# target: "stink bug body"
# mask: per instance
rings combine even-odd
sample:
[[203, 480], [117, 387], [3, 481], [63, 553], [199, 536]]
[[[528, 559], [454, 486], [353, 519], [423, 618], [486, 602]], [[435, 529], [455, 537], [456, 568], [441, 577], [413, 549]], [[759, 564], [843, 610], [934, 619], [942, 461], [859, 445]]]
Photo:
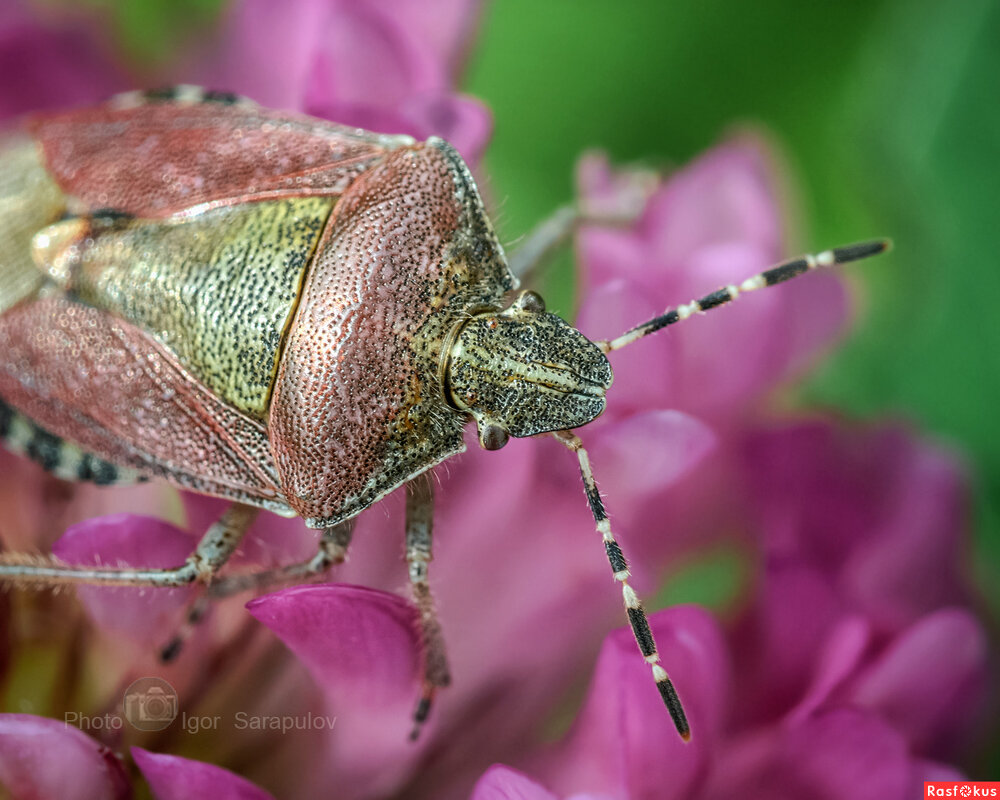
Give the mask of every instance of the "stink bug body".
[[[153, 477], [234, 502], [185, 563], [169, 570], [89, 568], [6, 555], [0, 562], [0, 579], [47, 584], [66, 582], [175, 586], [201, 580], [210, 596], [318, 575], [345, 557], [355, 516], [390, 491], [407, 483], [406, 555], [425, 646], [424, 687], [415, 718], [425, 719], [434, 691], [450, 679], [428, 584], [432, 513], [431, 483], [412, 479], [464, 448], [462, 430], [474, 419], [483, 448], [497, 449], [514, 437], [551, 433], [578, 455], [586, 494], [639, 646], [681, 736], [690, 735], [682, 706], [663, 668], [621, 550], [615, 541], [581, 441], [572, 431], [602, 414], [613, 373], [605, 354], [677, 321], [814, 268], [881, 252], [884, 242], [855, 245], [789, 262], [652, 319], [611, 341], [594, 343], [552, 313], [532, 291], [504, 301], [519, 282], [511, 272], [465, 163], [446, 142], [377, 134], [260, 108], [232, 96], [187, 89], [125, 96], [94, 109], [33, 117], [0, 141], [0, 430], [7, 447], [33, 457], [61, 477], [111, 483]], [[300, 516], [324, 533], [313, 559], [251, 576], [215, 577], [259, 509]], [[563, 215], [557, 234], [569, 232], [574, 218]]]

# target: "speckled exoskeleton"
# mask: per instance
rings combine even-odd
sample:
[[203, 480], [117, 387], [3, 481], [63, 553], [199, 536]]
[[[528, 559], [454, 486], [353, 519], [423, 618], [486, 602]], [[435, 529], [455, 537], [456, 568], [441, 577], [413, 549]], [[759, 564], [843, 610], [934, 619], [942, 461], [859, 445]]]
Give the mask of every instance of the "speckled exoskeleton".
[[[482, 446], [493, 451], [515, 437], [552, 433], [578, 456], [587, 497], [638, 644], [680, 734], [689, 737], [688, 722], [659, 656], [578, 436], [570, 432], [601, 415], [613, 374], [605, 354], [688, 316], [812, 269], [881, 252], [884, 242], [863, 243], [788, 262], [648, 321], [611, 341], [593, 343], [552, 313], [532, 291], [505, 298], [518, 287], [466, 165], [452, 147], [439, 139], [417, 142], [263, 109], [232, 95], [183, 88], [125, 95], [94, 109], [33, 116], [0, 139], [0, 436], [8, 448], [32, 457], [61, 478], [109, 484], [154, 477], [234, 503], [184, 563], [170, 570], [80, 567], [10, 554], [0, 559], [0, 580], [50, 585], [68, 582], [163, 586], [205, 583], [205, 598], [319, 575], [345, 558], [355, 515], [401, 485], [407, 484], [406, 556], [424, 644], [423, 689], [415, 717], [425, 720], [435, 690], [450, 682], [443, 642], [428, 584], [432, 521], [431, 483], [416, 477], [464, 448], [463, 429], [474, 419]], [[247, 576], [216, 576], [260, 509], [297, 516], [322, 532], [317, 554], [309, 560]], [[529, 242], [526, 253], [539, 251], [571, 230], [576, 217], [563, 213]], [[177, 654], [179, 637], [165, 648], [165, 658]], [[204, 599], [189, 612], [192, 622], [204, 607]]]

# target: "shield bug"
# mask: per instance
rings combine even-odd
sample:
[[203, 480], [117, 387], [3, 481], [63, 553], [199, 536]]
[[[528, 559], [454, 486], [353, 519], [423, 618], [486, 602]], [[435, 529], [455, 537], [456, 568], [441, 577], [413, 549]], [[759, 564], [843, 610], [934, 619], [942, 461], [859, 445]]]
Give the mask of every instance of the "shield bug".
[[[675, 323], [816, 268], [866, 257], [884, 251], [886, 242], [861, 243], [789, 261], [653, 318], [610, 341], [591, 342], [527, 291], [505, 300], [518, 286], [465, 163], [447, 142], [378, 134], [258, 107], [233, 95], [183, 88], [122, 96], [99, 108], [31, 117], [0, 141], [0, 435], [9, 449], [29, 456], [60, 477], [109, 484], [154, 477], [233, 502], [184, 563], [172, 569], [86, 567], [9, 554], [0, 559], [0, 580], [45, 585], [76, 582], [167, 587], [203, 582], [206, 598], [320, 575], [346, 557], [355, 516], [395, 488], [406, 484], [406, 558], [425, 651], [416, 731], [429, 712], [432, 696], [451, 679], [430, 588], [433, 500], [430, 481], [413, 479], [464, 448], [463, 429], [474, 420], [482, 448], [495, 451], [514, 438], [550, 433], [576, 454], [591, 511], [642, 655], [682, 738], [690, 734], [681, 702], [663, 667], [621, 549], [614, 538], [583, 444], [574, 431], [603, 413], [613, 373], [606, 354]], [[318, 552], [309, 560], [245, 576], [216, 576], [261, 508], [294, 517], [321, 531]], [[562, 212], [527, 243], [518, 271], [572, 230], [578, 215]]]

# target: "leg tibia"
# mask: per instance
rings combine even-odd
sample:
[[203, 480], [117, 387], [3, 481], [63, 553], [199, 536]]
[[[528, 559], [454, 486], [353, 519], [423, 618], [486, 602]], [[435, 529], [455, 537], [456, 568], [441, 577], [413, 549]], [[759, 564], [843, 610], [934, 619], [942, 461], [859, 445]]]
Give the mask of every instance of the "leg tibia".
[[207, 583], [222, 566], [236, 548], [257, 514], [258, 509], [234, 503], [202, 537], [196, 550], [183, 564], [173, 568], [160, 569], [97, 567], [65, 564], [51, 557], [16, 554], [0, 554], [0, 581], [39, 587], [78, 583], [117, 586], [179, 587], [201, 580]]

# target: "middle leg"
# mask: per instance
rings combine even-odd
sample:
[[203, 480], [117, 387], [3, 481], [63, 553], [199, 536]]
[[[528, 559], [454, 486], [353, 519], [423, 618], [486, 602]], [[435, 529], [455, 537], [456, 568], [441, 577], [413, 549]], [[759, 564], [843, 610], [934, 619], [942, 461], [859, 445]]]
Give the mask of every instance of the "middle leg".
[[251, 590], [261, 590], [277, 584], [306, 581], [321, 576], [331, 568], [345, 562], [351, 541], [356, 518], [352, 518], [337, 525], [324, 529], [320, 538], [317, 552], [309, 558], [302, 561], [256, 572], [251, 572], [225, 576], [211, 583], [207, 588], [207, 595], [214, 599], [228, 596]]
[[433, 504], [433, 478], [429, 475], [423, 475], [407, 483], [406, 520], [406, 557], [413, 600], [419, 612], [420, 633], [423, 647], [423, 663], [421, 696], [414, 714], [414, 726], [410, 739], [416, 739], [429, 714], [436, 689], [447, 687], [451, 681], [442, 631], [429, 585], [428, 568], [432, 556]]
[[189, 607], [183, 623], [173, 638], [161, 649], [160, 658], [165, 663], [175, 660], [181, 651], [184, 642], [190, 637], [198, 623], [204, 618], [213, 601], [248, 591], [259, 591], [272, 586], [309, 580], [321, 576], [332, 567], [345, 561], [352, 537], [355, 520], [354, 518], [323, 530], [316, 553], [307, 560], [265, 570], [224, 576], [207, 584], [205, 591], [196, 598]]

